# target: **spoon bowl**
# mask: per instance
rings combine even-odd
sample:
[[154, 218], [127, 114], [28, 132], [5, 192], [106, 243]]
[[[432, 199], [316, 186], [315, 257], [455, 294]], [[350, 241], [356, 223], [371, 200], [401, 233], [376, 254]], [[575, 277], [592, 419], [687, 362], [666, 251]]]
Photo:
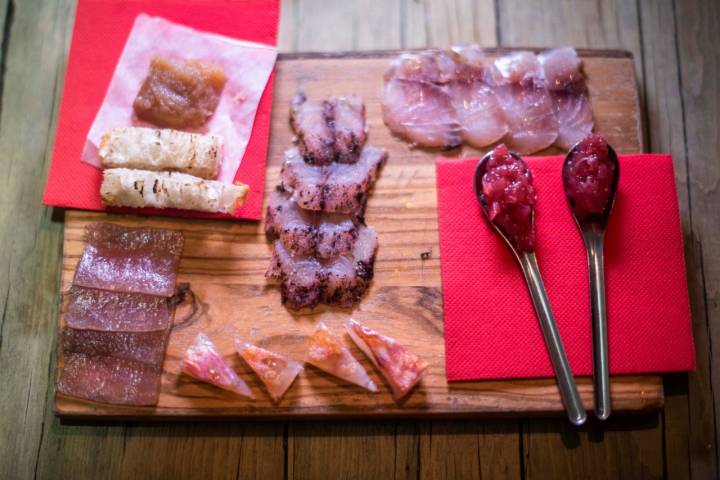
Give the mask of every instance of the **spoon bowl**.
[[609, 218], [615, 201], [620, 171], [619, 161], [615, 150], [608, 144], [608, 159], [614, 167], [613, 175], [606, 203], [601, 213], [585, 213], [581, 215], [577, 215], [575, 202], [570, 192], [571, 188], [568, 182], [570, 178], [570, 170], [573, 160], [578, 156], [582, 140], [571, 148], [567, 155], [563, 164], [563, 183], [567, 200], [574, 219], [581, 233], [587, 253], [588, 261], [593, 346], [593, 362], [594, 408], [596, 417], [602, 420], [606, 420], [611, 412], [607, 334], [607, 316], [605, 296], [604, 263], [604, 237]]
[[[555, 373], [562, 401], [565, 407], [570, 422], [577, 426], [582, 425], [586, 420], [587, 416], [580, 397], [575, 380], [572, 374], [562, 340], [554, 318], [533, 249], [518, 249], [511, 238], [503, 228], [492, 221], [490, 217], [488, 199], [483, 191], [482, 180], [488, 169], [488, 162], [493, 154], [492, 150], [479, 161], [474, 173], [474, 188], [485, 217], [498, 234], [505, 240], [521, 266]], [[532, 180], [532, 174], [523, 160], [515, 152], [510, 152], [513, 158], [524, 165]], [[529, 219], [530, 223], [534, 222], [534, 210], [532, 210]]]

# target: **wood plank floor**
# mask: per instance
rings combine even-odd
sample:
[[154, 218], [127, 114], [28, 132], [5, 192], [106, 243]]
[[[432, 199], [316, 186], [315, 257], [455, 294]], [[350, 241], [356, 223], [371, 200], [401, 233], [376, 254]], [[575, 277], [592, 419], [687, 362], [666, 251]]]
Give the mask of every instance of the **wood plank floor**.
[[0, 170], [0, 312], [0, 478], [300, 478], [653, 478], [718, 478], [718, 415], [720, 407], [720, 356], [720, 300], [720, 193], [719, 77], [720, 3], [715, 0], [435, 0], [283, 0], [280, 40], [281, 51], [376, 49], [442, 46], [458, 42], [477, 42], [484, 46], [565, 45], [599, 48], [624, 48], [634, 53], [645, 118], [647, 144], [651, 150], [673, 153], [682, 215], [698, 363], [697, 372], [665, 377], [666, 407], [662, 414], [635, 418], [614, 418], [605, 426], [593, 422], [577, 431], [561, 420], [485, 421], [407, 421], [357, 422], [64, 425], [52, 416], [51, 405], [63, 214], [40, 205], [48, 166], [75, 7], [74, 0], [0, 0]]

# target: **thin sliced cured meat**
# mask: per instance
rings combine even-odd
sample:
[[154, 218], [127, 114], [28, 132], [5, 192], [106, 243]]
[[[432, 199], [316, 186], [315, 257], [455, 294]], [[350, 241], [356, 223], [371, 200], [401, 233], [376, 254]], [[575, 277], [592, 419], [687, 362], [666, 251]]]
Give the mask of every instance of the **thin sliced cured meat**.
[[150, 332], [167, 329], [170, 325], [172, 320], [172, 315], [167, 298], [152, 295], [133, 293], [116, 292], [76, 286], [72, 286], [68, 294], [68, 302], [65, 320], [67, 326], [76, 329], [82, 329], [104, 331], [139, 332]]
[[312, 308], [322, 302], [347, 307], [360, 299], [366, 290], [373, 275], [373, 266], [377, 245], [377, 234], [372, 227], [360, 227], [351, 255], [344, 255], [325, 260], [319, 260], [312, 256], [294, 256], [286, 250], [280, 241], [275, 242], [273, 255], [266, 276], [281, 280], [281, 302], [291, 308], [298, 309], [307, 307]]
[[569, 47], [565, 47], [544, 52], [538, 56], [542, 66], [546, 85], [553, 100], [559, 124], [559, 132], [555, 144], [564, 149], [569, 149], [576, 143], [592, 132], [593, 124], [592, 111], [581, 60], [574, 49]]
[[266, 387], [273, 401], [277, 403], [281, 400], [299, 374], [304, 370], [304, 367], [299, 363], [283, 355], [259, 347], [241, 340], [237, 338], [236, 343], [236, 350], [241, 357], [257, 375]]
[[86, 330], [64, 327], [61, 337], [63, 352], [69, 354], [79, 353], [92, 357], [105, 356], [136, 361], [146, 364], [154, 368], [162, 368], [169, 333], [169, 329], [146, 332], [131, 332]]
[[531, 52], [520, 51], [495, 59], [495, 75], [488, 79], [496, 94], [500, 105], [504, 112], [508, 127], [508, 132], [504, 139], [508, 146], [521, 154], [530, 154], [544, 149], [552, 145], [557, 138], [559, 125], [552, 99], [546, 86], [541, 66], [536, 56]]
[[385, 84], [382, 94], [382, 110], [384, 123], [394, 132], [414, 144], [431, 147], [436, 147], [448, 149], [461, 145], [460, 127], [450, 94], [446, 89], [438, 85], [422, 81], [409, 80], [402, 78], [390, 78]]
[[271, 192], [267, 210], [265, 228], [268, 235], [279, 238], [286, 249], [294, 255], [315, 255], [320, 258], [328, 258], [345, 254], [351, 251], [357, 237], [357, 220], [347, 215], [330, 213], [324, 213], [301, 209], [288, 193], [277, 191]]
[[138, 361], [108, 356], [93, 356], [82, 353], [68, 353], [63, 356], [63, 364], [56, 385], [57, 390], [66, 395], [98, 402], [141, 406], [146, 405], [155, 405], [158, 401], [162, 369]]
[[303, 157], [311, 164], [324, 165], [331, 163], [335, 157], [335, 139], [332, 124], [332, 105], [324, 100], [310, 100], [301, 92], [295, 95], [291, 103], [290, 114], [291, 123], [297, 137], [298, 148]]
[[204, 333], [199, 333], [196, 338], [194, 344], [189, 347], [185, 353], [181, 367], [181, 372], [198, 380], [252, 399], [255, 397], [249, 387], [224, 360], [211, 340]]
[[365, 106], [362, 99], [356, 95], [331, 97], [328, 101], [332, 108], [332, 124], [334, 132], [334, 143], [337, 162], [352, 163], [357, 161], [361, 150], [367, 138], [367, 128], [365, 114]]
[[420, 381], [428, 368], [427, 362], [409, 351], [395, 340], [362, 325], [352, 319], [348, 319], [345, 323], [345, 327], [348, 333], [357, 346], [364, 352], [380, 372], [391, 388], [394, 400], [399, 400], [406, 396]]
[[75, 274], [73, 285], [126, 293], [135, 292], [168, 297], [174, 295], [178, 266], [184, 243], [183, 234], [168, 230], [144, 228], [131, 228], [109, 223], [93, 223], [86, 226], [86, 245]]
[[362, 151], [360, 157], [355, 164], [335, 163], [323, 167], [306, 164], [297, 149], [291, 149], [285, 152], [285, 159], [281, 171], [281, 186], [284, 191], [293, 193], [293, 197], [300, 207], [304, 209], [361, 216], [363, 212], [368, 193], [377, 179], [381, 168], [387, 160], [387, 153], [384, 149], [367, 146]]
[[309, 340], [309, 346], [306, 361], [312, 365], [329, 374], [373, 392], [377, 392], [377, 387], [359, 361], [352, 355], [350, 351], [341, 341], [324, 323], [320, 321], [316, 330]]

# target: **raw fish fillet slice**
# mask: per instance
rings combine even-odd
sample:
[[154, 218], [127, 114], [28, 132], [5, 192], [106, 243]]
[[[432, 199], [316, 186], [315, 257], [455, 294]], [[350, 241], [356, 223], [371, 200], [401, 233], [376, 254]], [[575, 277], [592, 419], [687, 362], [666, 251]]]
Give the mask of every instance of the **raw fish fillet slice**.
[[306, 361], [312, 365], [332, 375], [373, 392], [377, 392], [377, 387], [363, 367], [336, 335], [332, 333], [324, 323], [320, 322], [315, 332], [310, 338], [310, 343]]
[[478, 80], [471, 83], [459, 82], [449, 85], [449, 91], [460, 127], [460, 134], [463, 141], [475, 147], [480, 148], [496, 142], [505, 136], [508, 131], [508, 127], [504, 112], [499, 103], [496, 94], [486, 85]]
[[361, 215], [364, 210], [369, 191], [377, 180], [380, 170], [387, 160], [388, 154], [384, 149], [368, 146], [363, 149], [357, 162], [352, 164], [340, 163], [335, 163], [327, 167], [329, 171], [327, 179], [323, 187], [322, 195], [324, 201], [322, 211], [340, 213], [350, 215]]
[[72, 353], [83, 354], [94, 357], [99, 356], [104, 356], [136, 361], [158, 369], [162, 368], [169, 333], [169, 329], [149, 332], [119, 332], [88, 330], [81, 330], [65, 327], [62, 334], [62, 348], [65, 353]]
[[297, 93], [291, 102], [290, 117], [291, 123], [297, 137], [298, 149], [309, 164], [324, 165], [331, 163], [335, 157], [335, 138], [332, 126], [332, 105], [327, 101], [308, 100], [303, 93]]
[[199, 333], [193, 345], [189, 347], [184, 356], [181, 368], [181, 372], [196, 379], [249, 398], [254, 399], [254, 396], [249, 387], [225, 361], [209, 338], [204, 333]]
[[363, 326], [351, 318], [345, 321], [345, 327], [348, 333], [357, 346], [364, 352], [378, 369], [390, 386], [395, 400], [399, 400], [408, 394], [411, 390], [422, 378], [428, 367], [428, 363], [414, 354], [409, 352], [395, 340]]
[[332, 124], [334, 131], [334, 136], [336, 155], [336, 160], [340, 162], [351, 163], [357, 161], [360, 152], [367, 138], [367, 128], [365, 114], [365, 106], [361, 98], [356, 95], [332, 97], [328, 100], [332, 107], [333, 117]]
[[402, 78], [392, 78], [385, 82], [382, 95], [382, 105], [383, 119], [387, 126], [395, 133], [418, 145], [430, 147], [452, 148], [459, 146], [461, 142], [459, 126], [457, 116], [448, 92], [439, 85], [422, 81], [407, 80]]
[[172, 317], [167, 298], [158, 296], [135, 293], [114, 292], [76, 286], [72, 286], [68, 294], [69, 299], [65, 319], [67, 326], [76, 329], [81, 329], [105, 331], [140, 332], [150, 332], [167, 329], [171, 325]]
[[184, 237], [179, 233], [170, 230], [130, 228], [108, 223], [93, 223], [86, 226], [86, 245], [75, 274], [73, 285], [119, 292], [148, 294], [168, 297], [174, 294], [178, 266], [184, 243]]
[[508, 124], [508, 134], [503, 138], [509, 147], [521, 154], [530, 154], [549, 147], [557, 138], [559, 125], [550, 93], [546, 87], [540, 64], [536, 56], [530, 52], [515, 52], [495, 60], [496, 73], [488, 76], [488, 81], [495, 92]]
[[450, 54], [442, 51], [428, 51], [426, 52], [401, 54], [394, 59], [384, 77], [385, 81], [387, 82], [394, 78], [416, 82], [421, 82], [439, 84], [445, 84], [454, 80], [457, 74], [457, 70], [458, 66]]
[[582, 62], [574, 48], [565, 47], [545, 52], [539, 55], [547, 87], [553, 100], [556, 113], [559, 123], [559, 133], [555, 144], [564, 149], [569, 149], [576, 143], [592, 132], [593, 124], [592, 111], [582, 66]]
[[323, 167], [311, 165], [304, 162], [297, 149], [291, 149], [285, 152], [285, 159], [281, 172], [281, 188], [285, 191], [293, 193], [293, 197], [300, 207], [304, 209], [337, 213], [358, 216], [362, 214], [369, 190], [374, 184], [381, 168], [387, 160], [387, 153], [384, 149], [367, 146], [362, 150], [359, 160], [353, 164], [336, 163]]
[[133, 405], [155, 405], [158, 401], [162, 369], [150, 366], [145, 363], [126, 359], [106, 356], [91, 356], [81, 353], [68, 353], [63, 356], [63, 362], [56, 386], [57, 390], [67, 395], [103, 403]]
[[286, 249], [294, 255], [315, 255], [319, 258], [327, 258], [345, 254], [351, 251], [357, 237], [357, 226], [353, 218], [343, 214], [323, 213], [302, 209], [291, 198], [289, 194], [277, 191], [273, 191], [270, 195], [267, 211], [265, 228], [267, 234], [280, 239]]
[[565, 150], [569, 150], [574, 145], [592, 132], [594, 123], [592, 113], [592, 109], [589, 98], [586, 94], [577, 94], [561, 92], [551, 92], [555, 107], [559, 124], [559, 130], [555, 145]]
[[236, 338], [236, 349], [238, 353], [257, 375], [266, 387], [273, 401], [276, 403], [280, 401], [297, 377], [304, 369], [300, 363], [296, 362], [285, 356], [261, 348]]

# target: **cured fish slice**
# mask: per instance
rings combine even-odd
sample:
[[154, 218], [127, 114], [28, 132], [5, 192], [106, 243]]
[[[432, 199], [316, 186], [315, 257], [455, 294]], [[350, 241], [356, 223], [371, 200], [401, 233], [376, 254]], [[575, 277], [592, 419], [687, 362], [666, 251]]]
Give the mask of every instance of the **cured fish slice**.
[[293, 193], [293, 197], [301, 208], [310, 210], [330, 212], [359, 216], [363, 212], [368, 192], [375, 182], [381, 168], [387, 160], [387, 153], [384, 149], [367, 146], [362, 151], [359, 160], [353, 164], [335, 163], [322, 167], [308, 164], [303, 161], [298, 149], [291, 149], [285, 152], [285, 159], [281, 172], [281, 187], [284, 191]]
[[464, 142], [478, 148], [484, 147], [498, 141], [508, 133], [508, 127], [504, 112], [493, 90], [480, 81], [474, 81], [470, 83], [460, 82], [449, 85], [449, 91], [460, 127], [460, 136]]
[[395, 133], [415, 144], [428, 147], [451, 148], [459, 146], [461, 142], [460, 127], [451, 97], [447, 90], [436, 84], [393, 77], [386, 81], [382, 95], [382, 110], [384, 123]]
[[113, 404], [136, 405], [156, 405], [158, 401], [162, 369], [151, 366], [145, 363], [127, 359], [107, 356], [93, 356], [82, 353], [68, 353], [63, 356], [63, 362], [56, 385], [57, 390], [64, 394], [93, 401]]
[[310, 210], [302, 209], [291, 199], [289, 194], [273, 190], [270, 195], [266, 215], [265, 230], [268, 235], [279, 238], [287, 250], [294, 255], [311, 255], [315, 252], [317, 244], [316, 213]]
[[332, 97], [328, 100], [332, 109], [332, 124], [334, 131], [334, 143], [337, 162], [352, 163], [357, 161], [361, 150], [367, 138], [367, 128], [365, 114], [365, 106], [361, 98], [356, 95]]
[[293, 256], [286, 250], [280, 241], [275, 241], [274, 248], [270, 264], [266, 273], [267, 277], [281, 280], [281, 302], [292, 309], [311, 308], [319, 304], [322, 298], [323, 288], [325, 281], [325, 274], [319, 261], [314, 256]]
[[280, 401], [297, 377], [304, 369], [300, 363], [296, 362], [285, 356], [256, 346], [236, 338], [236, 349], [238, 353], [257, 375], [266, 387], [273, 401], [277, 403]]
[[275, 242], [273, 256], [265, 276], [281, 280], [281, 302], [290, 308], [297, 309], [316, 306], [321, 302], [347, 307], [361, 298], [372, 279], [374, 258], [377, 248], [377, 236], [375, 230], [369, 227], [359, 227], [358, 236], [351, 254], [321, 261], [311, 256], [292, 256], [279, 240]]
[[158, 296], [134, 293], [114, 292], [76, 286], [72, 286], [67, 295], [69, 299], [65, 319], [67, 326], [76, 329], [82, 329], [102, 331], [141, 332], [150, 332], [167, 329], [171, 325], [172, 315], [167, 298]]
[[364, 352], [380, 372], [390, 386], [395, 400], [399, 400], [406, 396], [420, 381], [428, 368], [428, 363], [416, 355], [408, 351], [395, 340], [363, 326], [352, 319], [347, 319], [344, 324], [348, 333], [357, 346]]
[[592, 111], [582, 66], [582, 62], [574, 48], [566, 47], [544, 52], [538, 56], [543, 69], [546, 85], [554, 102], [555, 110], [559, 123], [559, 132], [555, 144], [561, 148], [568, 149], [592, 132], [593, 124]]
[[305, 209], [319, 211], [324, 209], [324, 198], [322, 190], [329, 173], [328, 169], [319, 166], [311, 165], [305, 162], [298, 148], [292, 148], [284, 152], [285, 158], [282, 166], [280, 175], [281, 187], [284, 191], [293, 193], [293, 199], [297, 202], [299, 206]]
[[168, 230], [141, 228], [131, 228], [109, 223], [93, 223], [86, 226], [86, 244], [72, 283], [77, 286], [102, 289], [116, 292], [139, 293], [169, 297], [174, 294], [178, 267], [184, 243], [182, 234]]
[[559, 125], [552, 99], [546, 86], [541, 66], [536, 56], [530, 52], [515, 52], [495, 60], [495, 69], [486, 79], [495, 92], [506, 119], [508, 127], [508, 132], [503, 141], [520, 154], [530, 154], [548, 147], [554, 143], [558, 136]]
[[335, 138], [332, 126], [332, 105], [326, 101], [308, 100], [304, 93], [299, 92], [295, 95], [291, 102], [290, 115], [291, 124], [296, 134], [298, 148], [303, 157], [311, 164], [318, 165], [327, 165], [335, 159]]
[[370, 146], [366, 146], [362, 151], [357, 162], [352, 164], [335, 163], [327, 167], [329, 173], [324, 185], [322, 194], [324, 203], [322, 211], [340, 213], [350, 215], [362, 215], [369, 191], [375, 183], [379, 175], [380, 170], [387, 160], [388, 154], [384, 149]]
[[306, 361], [312, 365], [329, 374], [373, 392], [377, 392], [377, 386], [370, 378], [364, 368], [337, 336], [331, 332], [324, 323], [320, 322], [310, 340]]
[[154, 368], [161, 369], [163, 362], [169, 333], [169, 329], [150, 332], [133, 332], [82, 330], [66, 327], [62, 330], [62, 348], [65, 353], [73, 353], [84, 354], [92, 357], [103, 356], [118, 358], [144, 363]]
[[291, 198], [289, 194], [277, 191], [271, 192], [267, 210], [265, 228], [267, 234], [280, 239], [286, 249], [294, 255], [315, 255], [319, 258], [328, 258], [345, 254], [351, 251], [357, 237], [357, 230], [356, 221], [348, 215], [316, 212], [300, 208]]
[[367, 289], [374, 274], [374, 260], [378, 244], [376, 231], [371, 227], [363, 227], [358, 230], [358, 236], [352, 251], [352, 256], [340, 256], [336, 258], [322, 263], [325, 275], [324, 277], [325, 283], [322, 288], [322, 301], [328, 304], [344, 307], [349, 307], [360, 299]]
[[193, 345], [189, 347], [184, 356], [181, 368], [181, 372], [196, 379], [249, 398], [254, 399], [254, 396], [249, 387], [225, 361], [209, 338], [204, 333], [199, 333]]

